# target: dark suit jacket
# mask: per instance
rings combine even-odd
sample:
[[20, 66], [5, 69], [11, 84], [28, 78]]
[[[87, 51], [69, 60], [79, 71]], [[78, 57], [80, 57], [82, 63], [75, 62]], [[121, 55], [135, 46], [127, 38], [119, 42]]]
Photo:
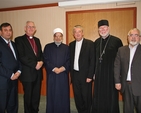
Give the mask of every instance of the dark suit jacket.
[[38, 38], [34, 37], [33, 37], [37, 46], [38, 50], [38, 52], [37, 56], [35, 55], [33, 50], [31, 46], [29, 41], [28, 40], [26, 35], [22, 35], [24, 36], [20, 36], [16, 38], [15, 37], [15, 42], [18, 50], [19, 56], [22, 66], [22, 71], [21, 75], [19, 79], [22, 81], [27, 82], [31, 82], [36, 80], [37, 76], [41, 76], [39, 78], [41, 77], [42, 80], [42, 69], [38, 70], [35, 69], [36, 65], [38, 61], [43, 61], [43, 57], [42, 52], [40, 41]]
[[[121, 85], [121, 92], [123, 93], [125, 88], [126, 88], [127, 83], [126, 82], [128, 72], [129, 64], [130, 51], [129, 46], [124, 46], [120, 48], [119, 48], [115, 61], [114, 67], [114, 71], [115, 83], [121, 83], [122, 87]], [[132, 90], [134, 95], [137, 96], [141, 95], [141, 45], [139, 44], [134, 55], [131, 65], [131, 82]]]
[[15, 43], [11, 41], [13, 47], [17, 58], [16, 60], [12, 52], [6, 43], [0, 35], [0, 89], [6, 89], [10, 86], [14, 84], [13, 83], [16, 84], [14, 83], [15, 81], [16, 80], [13, 81], [10, 79], [13, 73], [18, 72], [16, 71], [21, 70], [20, 64], [18, 60], [18, 57], [16, 48], [14, 44]]
[[[83, 39], [83, 40], [80, 52], [79, 59], [78, 64], [79, 62], [79, 72], [81, 76], [80, 80], [81, 79], [87, 80], [85, 79], [88, 78], [92, 79], [92, 78], [94, 74], [94, 63], [95, 65], [94, 61], [95, 57], [94, 59], [94, 43], [91, 41], [87, 39]], [[69, 44], [70, 52], [70, 61], [71, 69], [70, 73], [72, 78], [72, 83], [73, 81], [73, 75], [74, 61], [75, 51], [75, 47], [76, 41], [74, 41]]]

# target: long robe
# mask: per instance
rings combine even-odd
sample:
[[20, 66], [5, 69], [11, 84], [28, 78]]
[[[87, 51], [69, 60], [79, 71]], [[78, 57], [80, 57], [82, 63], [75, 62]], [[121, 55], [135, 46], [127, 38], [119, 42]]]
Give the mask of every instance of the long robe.
[[[47, 73], [47, 100], [46, 113], [70, 113], [70, 105], [69, 88], [69, 77], [68, 75], [70, 62], [69, 59], [69, 51], [68, 46], [62, 43], [62, 44], [58, 46], [54, 43], [50, 43], [45, 46], [44, 53], [44, 60], [45, 66]], [[60, 73], [61, 74], [57, 74], [52, 70], [56, 67], [62, 67], [60, 66], [64, 66], [66, 70], [65, 71]]]
[[[118, 92], [115, 88], [114, 77], [114, 63], [117, 51], [118, 51], [118, 48], [122, 46], [122, 43], [120, 39], [114, 36], [110, 35], [105, 39], [102, 39], [101, 37], [96, 40], [94, 46], [95, 44], [96, 60], [95, 78], [94, 83], [94, 94], [93, 98], [92, 113], [119, 113], [118, 96]], [[100, 56], [104, 48], [105, 48], [105, 53], [103, 54], [101, 58], [101, 63], [100, 60]], [[105, 47], [105, 46], [107, 42], [107, 46]], [[101, 51], [100, 49], [101, 47]]]

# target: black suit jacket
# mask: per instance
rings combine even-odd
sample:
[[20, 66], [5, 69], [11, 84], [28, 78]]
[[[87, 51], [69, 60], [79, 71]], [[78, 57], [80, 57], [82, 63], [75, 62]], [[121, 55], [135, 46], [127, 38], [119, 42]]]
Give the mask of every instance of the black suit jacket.
[[[88, 78], [92, 79], [92, 78], [94, 74], [94, 63], [95, 65], [94, 61], [95, 57], [94, 56], [94, 43], [91, 41], [87, 39], [83, 39], [83, 40], [80, 52], [79, 59], [78, 64], [79, 62], [79, 72], [81, 76], [80, 80], [81, 79], [87, 80], [85, 79]], [[70, 52], [70, 63], [71, 67], [70, 71], [71, 70], [70, 72], [72, 79], [73, 82], [73, 75], [74, 61], [75, 51], [75, 47], [76, 41], [74, 41], [69, 44]]]
[[[125, 88], [126, 88], [127, 83], [126, 82], [128, 72], [130, 57], [129, 59], [130, 55], [130, 51], [129, 46], [124, 46], [120, 48], [119, 48], [115, 61], [114, 67], [114, 71], [115, 83], [121, 83], [121, 90], [123, 94]], [[131, 84], [132, 90], [134, 95], [137, 96], [141, 95], [141, 45], [139, 44], [134, 55], [131, 65]]]
[[22, 81], [27, 82], [31, 82], [36, 80], [37, 76], [42, 79], [42, 69], [38, 70], [35, 69], [36, 65], [38, 61], [43, 61], [43, 57], [42, 52], [40, 41], [38, 38], [34, 37], [33, 37], [37, 46], [38, 50], [37, 56], [35, 55], [33, 50], [30, 44], [30, 43], [27, 38], [27, 35], [22, 35], [24, 36], [20, 36], [16, 38], [15, 37], [15, 42], [18, 50], [19, 56], [22, 66], [22, 71], [21, 75], [19, 79]]
[[16, 80], [13, 81], [9, 78], [11, 78], [12, 74], [18, 71], [19, 70], [21, 70], [21, 68], [20, 64], [18, 60], [18, 57], [16, 47], [14, 43], [14, 42], [11, 41], [13, 47], [17, 58], [16, 60], [12, 52], [2, 37], [0, 35], [0, 89], [6, 89], [10, 86], [15, 84], [14, 82], [18, 81]]

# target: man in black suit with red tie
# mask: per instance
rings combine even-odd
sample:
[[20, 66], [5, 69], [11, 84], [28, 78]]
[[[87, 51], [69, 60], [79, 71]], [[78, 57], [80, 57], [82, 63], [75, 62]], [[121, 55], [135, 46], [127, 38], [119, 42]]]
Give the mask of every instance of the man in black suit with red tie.
[[17, 80], [21, 73], [21, 67], [19, 62], [17, 53], [16, 48], [16, 47], [13, 41], [11, 41], [12, 36], [13, 32], [12, 27], [9, 23], [2, 23], [0, 27], [0, 113], [18, 113], [18, 95]]
[[15, 38], [15, 42], [17, 47], [20, 59], [22, 66], [22, 72], [20, 78], [19, 78], [22, 83], [24, 92], [24, 113], [38, 113], [39, 109], [40, 94], [41, 90], [42, 72], [43, 58], [41, 46], [40, 41], [38, 38], [34, 37], [35, 31], [36, 33], [36, 28], [34, 22], [30, 21], [27, 21], [26, 23], [25, 30], [25, 34], [22, 36], [18, 36], [20, 37]]

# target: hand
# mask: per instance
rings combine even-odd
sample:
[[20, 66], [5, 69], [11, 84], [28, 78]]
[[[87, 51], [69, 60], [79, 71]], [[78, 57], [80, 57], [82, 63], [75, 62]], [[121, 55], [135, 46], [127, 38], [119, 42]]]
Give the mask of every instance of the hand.
[[15, 80], [19, 78], [17, 77], [19, 77], [21, 73], [20, 73], [17, 71], [13, 76], [12, 74], [11, 80]]
[[115, 87], [117, 90], [121, 90], [121, 85], [122, 84], [118, 83], [116, 85], [115, 83]]
[[66, 70], [65, 69], [63, 66], [59, 68], [55, 67], [54, 70], [55, 73], [58, 74]]
[[57, 75], [58, 74], [60, 73], [60, 69], [56, 67], [55, 66], [54, 71]]
[[42, 61], [38, 61], [36, 67], [35, 66], [36, 70], [38, 70], [42, 67], [43, 63]]
[[86, 80], [87, 84], [88, 83], [92, 81], [92, 79], [88, 78]]

